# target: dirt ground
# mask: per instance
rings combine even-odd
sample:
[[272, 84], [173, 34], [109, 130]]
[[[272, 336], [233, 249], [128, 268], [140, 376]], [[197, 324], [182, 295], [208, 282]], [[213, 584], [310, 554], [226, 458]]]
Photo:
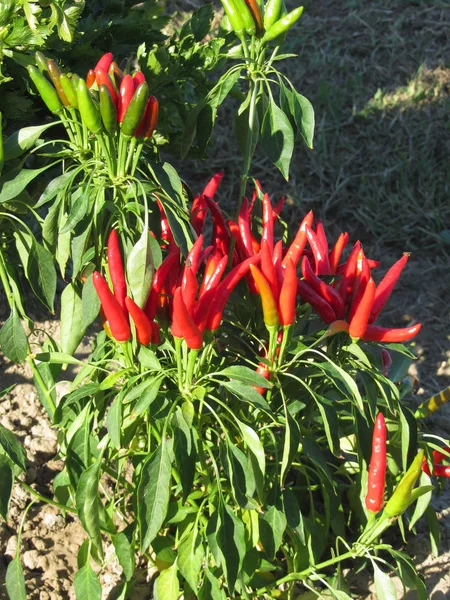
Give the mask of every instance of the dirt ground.
[[[418, 403], [425, 397], [450, 384], [450, 350], [449, 345], [450, 317], [447, 299], [448, 281], [445, 277], [445, 260], [410, 263], [403, 278], [403, 287], [397, 291], [386, 311], [386, 320], [400, 324], [413, 317], [424, 324], [415, 348], [418, 358], [412, 369], [421, 383], [413, 403]], [[21, 555], [30, 600], [56, 600], [73, 599], [73, 577], [76, 570], [76, 555], [85, 535], [78, 521], [70, 515], [63, 517], [57, 508], [37, 503], [31, 509], [23, 529]], [[39, 402], [31, 380], [29, 368], [15, 365], [2, 358], [0, 364], [0, 387], [3, 389], [14, 383], [16, 387], [0, 401], [0, 422], [13, 431], [26, 449], [28, 465], [25, 481], [46, 497], [52, 497], [50, 482], [61, 466], [57, 458], [57, 438]], [[450, 486], [448, 482], [434, 495], [433, 506], [437, 510], [441, 528], [440, 557], [430, 556], [430, 542], [419, 521], [417, 536], [409, 536], [407, 548], [424, 576], [431, 600], [450, 598]], [[15, 553], [17, 541], [16, 532], [26, 506], [31, 497], [16, 484], [12, 500], [9, 523], [0, 523], [0, 582], [4, 581], [5, 568]], [[369, 574], [365, 573], [354, 575], [348, 573], [353, 597], [363, 599], [375, 599]], [[102, 576], [104, 599], [113, 600], [121, 570], [113, 557]], [[450, 439], [450, 406], [442, 409], [439, 415], [429, 420], [430, 430]], [[151, 572], [141, 573], [142, 582], [136, 590], [133, 600], [151, 599]], [[58, 321], [44, 321], [37, 324], [57, 338]], [[82, 359], [90, 352], [87, 338], [76, 354]], [[412, 591], [403, 597], [400, 581], [396, 580], [399, 597], [412, 600], [416, 597]], [[8, 600], [3, 584], [0, 588], [0, 600]], [[7, 316], [4, 304], [0, 309], [0, 321]], [[64, 393], [65, 384], [63, 380], [59, 385], [59, 393]], [[401, 307], [394, 310], [389, 311], [389, 306]]]

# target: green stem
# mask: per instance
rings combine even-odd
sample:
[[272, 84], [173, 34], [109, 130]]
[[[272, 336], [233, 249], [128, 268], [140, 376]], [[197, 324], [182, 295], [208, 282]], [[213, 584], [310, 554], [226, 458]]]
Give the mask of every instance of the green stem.
[[282, 366], [286, 347], [289, 339], [289, 335], [291, 327], [291, 325], [287, 326], [283, 326], [283, 336], [280, 348], [280, 350], [278, 358], [278, 366]]
[[12, 310], [14, 304], [13, 297], [13, 293], [9, 283], [9, 281], [5, 265], [2, 251], [0, 249], [0, 278], [2, 282], [10, 309]]
[[47, 386], [43, 380], [41, 375], [33, 359], [29, 356], [27, 359], [27, 361], [33, 371], [33, 375], [41, 390], [44, 396], [47, 403], [47, 406], [44, 407], [49, 415], [49, 416], [53, 417], [56, 407], [54, 402], [47, 388]]
[[199, 353], [199, 350], [190, 350], [187, 369], [184, 390], [188, 392], [192, 382], [197, 357]]
[[125, 174], [127, 174], [132, 160], [133, 158], [134, 152], [137, 142], [137, 138], [133, 136], [129, 144], [128, 151], [125, 164]]
[[48, 504], [56, 507], [64, 511], [66, 511], [72, 514], [78, 514], [76, 509], [67, 506], [54, 501], [42, 495], [37, 492], [32, 488], [25, 483], [19, 481], [18, 483], [26, 490], [31, 494], [37, 499]]
[[177, 366], [178, 382], [178, 387], [181, 392], [183, 388], [183, 377], [182, 344], [182, 339], [175, 337], [174, 339], [175, 343], [176, 357]]

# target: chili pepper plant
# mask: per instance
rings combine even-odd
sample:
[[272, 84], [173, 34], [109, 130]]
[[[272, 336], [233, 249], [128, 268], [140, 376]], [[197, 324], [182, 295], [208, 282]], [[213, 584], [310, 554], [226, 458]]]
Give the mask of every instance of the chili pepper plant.
[[[387, 265], [367, 256], [362, 243], [343, 232], [333, 241], [316, 215], [307, 212], [294, 232], [286, 230], [284, 200], [271, 199], [260, 182], [251, 179], [251, 161], [259, 136], [268, 154], [287, 177], [295, 130], [312, 145], [311, 106], [274, 68], [283, 35], [301, 14], [301, 7], [284, 16], [284, 3], [270, 0], [263, 9], [252, 0], [223, 2], [230, 29], [226, 43], [237, 62], [212, 88], [206, 100], [189, 112], [183, 143], [206, 146], [218, 107], [239, 81], [245, 98], [238, 112], [239, 133], [244, 151], [239, 195], [225, 207], [220, 185], [227, 172], [219, 171], [197, 195], [157, 153], [158, 103], [143, 72], [124, 73], [106, 53], [85, 79], [61, 72], [54, 61], [38, 54], [29, 74], [43, 99], [67, 133], [69, 142], [49, 142], [71, 166], [47, 187], [33, 211], [52, 202], [42, 224], [45, 250], [71, 279], [62, 294], [61, 343], [49, 338], [41, 347], [24, 334], [4, 263], [0, 274], [15, 316], [1, 331], [2, 346], [34, 366], [37, 392], [57, 433], [62, 467], [52, 482], [53, 497], [44, 496], [24, 482], [25, 454], [10, 430], [0, 427], [1, 514], [6, 519], [13, 482], [30, 492], [34, 502], [46, 502], [78, 518], [87, 535], [79, 551], [74, 587], [77, 598], [100, 599], [107, 552], [112, 548], [123, 571], [120, 598], [132, 598], [139, 571], [154, 567], [147, 592], [157, 599], [296, 598], [309, 590], [322, 597], [352, 598], [345, 574], [365, 567], [373, 573], [379, 597], [396, 596], [391, 574], [398, 573], [404, 586], [425, 599], [427, 589], [398, 535], [385, 540], [385, 530], [392, 528], [406, 540], [425, 514], [435, 544], [437, 520], [430, 503], [435, 477], [448, 477], [449, 441], [430, 433], [421, 421], [449, 396], [431, 399], [414, 414], [407, 371], [413, 356], [410, 346], [422, 325], [383, 327], [376, 323], [410, 257], [406, 252], [383, 276], [378, 275]], [[10, 598], [26, 597], [18, 536], [18, 552], [8, 568], [6, 584]], [[73, 354], [87, 326], [98, 320], [91, 356], [82, 361]], [[67, 378], [66, 365], [77, 367], [66, 394], [57, 398], [57, 384]], [[39, 278], [38, 295], [57, 277], [51, 268]], [[17, 192], [16, 172], [0, 194]], [[212, 116], [205, 130], [200, 129], [201, 114]], [[273, 96], [273, 83], [280, 85], [279, 108]]]

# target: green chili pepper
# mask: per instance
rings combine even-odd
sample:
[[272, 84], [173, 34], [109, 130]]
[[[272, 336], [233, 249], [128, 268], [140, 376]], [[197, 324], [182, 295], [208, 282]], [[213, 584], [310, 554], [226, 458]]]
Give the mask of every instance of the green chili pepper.
[[295, 9], [280, 19], [273, 25], [267, 30], [262, 40], [264, 42], [270, 41], [287, 32], [300, 17], [304, 11], [302, 6]]
[[256, 31], [256, 27], [254, 19], [245, 1], [246, 0], [233, 0], [234, 3], [243, 23], [245, 30], [249, 36], [253, 36]]
[[47, 59], [44, 55], [44, 54], [38, 51], [35, 53], [35, 57], [36, 63], [38, 67], [41, 72], [45, 72], [48, 70], [47, 65]]
[[3, 142], [2, 121], [2, 114], [0, 111], [0, 177], [2, 172], [4, 164], [4, 153]]
[[104, 127], [108, 134], [113, 134], [117, 128], [117, 111], [108, 88], [105, 84], [101, 84], [99, 88], [100, 108], [101, 117], [103, 122]]
[[230, 20], [227, 14], [224, 14], [221, 21], [220, 25], [221, 29], [227, 33], [229, 33], [233, 31], [233, 29], [231, 25]]
[[40, 71], [34, 66], [30, 65], [28, 68], [29, 75], [41, 97], [51, 112], [56, 114], [62, 111], [63, 105], [55, 89]]
[[[235, 4], [234, 0], [221, 0], [225, 13], [229, 20], [232, 29], [238, 37], [242, 37], [244, 35], [245, 29], [244, 21]], [[246, 6], [245, 7], [246, 11], [250, 14]]]
[[60, 76], [59, 81], [61, 87], [68, 101], [70, 106], [74, 108], [78, 108], [78, 101], [74, 86], [74, 81], [69, 78], [66, 74], [62, 73]]
[[410, 502], [412, 492], [417, 480], [421, 473], [424, 454], [424, 450], [422, 448], [418, 453], [407, 471], [395, 489], [393, 494], [387, 503], [383, 512], [383, 514], [390, 518], [394, 518], [400, 516], [407, 508]]
[[133, 136], [138, 127], [144, 113], [146, 107], [148, 96], [148, 87], [147, 83], [143, 82], [137, 88], [126, 111], [121, 127], [121, 132], [125, 137], [129, 137]]
[[102, 130], [102, 123], [99, 108], [93, 99], [84, 80], [80, 78], [77, 85], [77, 93], [78, 105], [82, 120], [88, 129], [95, 134], [99, 134]]
[[264, 13], [264, 26], [267, 31], [271, 26], [275, 24], [280, 17], [281, 10], [282, 4], [282, 0], [269, 0], [265, 6]]

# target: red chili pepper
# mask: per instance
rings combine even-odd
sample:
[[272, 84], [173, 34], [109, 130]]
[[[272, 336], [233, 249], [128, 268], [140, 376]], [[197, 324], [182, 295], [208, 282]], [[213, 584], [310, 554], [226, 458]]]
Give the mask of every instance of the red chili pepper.
[[351, 322], [363, 298], [368, 283], [371, 277], [369, 264], [364, 255], [362, 247], [358, 255], [358, 256], [354, 282], [354, 289], [348, 314], [348, 321]]
[[254, 253], [252, 242], [252, 236], [250, 222], [250, 216], [248, 203], [248, 199], [244, 196], [241, 206], [238, 217], [238, 225], [241, 239], [246, 251], [246, 257], [253, 255]]
[[186, 258], [186, 265], [189, 265], [192, 269], [194, 274], [197, 273], [200, 262], [200, 257], [202, 250], [204, 239], [203, 235], [201, 234], [194, 243]]
[[359, 241], [357, 241], [354, 246], [350, 254], [347, 262], [345, 268], [341, 282], [339, 288], [339, 293], [344, 303], [346, 305], [353, 289], [353, 285], [355, 277], [357, 260], [361, 245]]
[[262, 240], [261, 245], [261, 271], [264, 276], [268, 282], [270, 286], [274, 298], [278, 298], [279, 292], [278, 284], [278, 280], [273, 262], [273, 258], [272, 253], [270, 249], [268, 243]]
[[281, 289], [283, 282], [284, 274], [284, 270], [282, 266], [283, 254], [282, 240], [280, 240], [274, 245], [273, 258], [273, 266], [276, 274], [278, 285], [278, 289]]
[[265, 194], [263, 198], [262, 205], [262, 219], [263, 227], [262, 231], [261, 248], [265, 243], [269, 247], [271, 255], [273, 251], [274, 241], [274, 224], [273, 211], [270, 200], [269, 195]]
[[205, 193], [205, 199], [213, 218], [214, 224], [213, 239], [224, 255], [228, 254], [230, 243], [230, 235], [222, 211], [214, 200]]
[[294, 240], [290, 246], [284, 258], [283, 263], [283, 267], [285, 267], [289, 259], [293, 262], [294, 266], [297, 266], [299, 260], [304, 249], [306, 245], [307, 240], [306, 231], [306, 226], [312, 227], [311, 226], [314, 218], [312, 209], [304, 218], [297, 232], [296, 236]]
[[375, 422], [372, 443], [372, 454], [369, 468], [368, 479], [368, 487], [365, 502], [367, 509], [375, 513], [379, 512], [383, 504], [384, 495], [387, 459], [386, 461], [386, 426], [383, 414], [378, 412]]
[[196, 276], [192, 267], [187, 263], [186, 263], [183, 270], [182, 280], [181, 284], [181, 288], [183, 296], [183, 300], [189, 313], [191, 313], [195, 304], [196, 299], [198, 290], [198, 282]]
[[238, 224], [232, 220], [228, 220], [227, 223], [230, 230], [231, 234], [235, 241], [236, 249], [241, 261], [248, 257], [247, 251], [243, 243], [240, 233]]
[[224, 170], [221, 170], [212, 177], [205, 187], [203, 191], [203, 195], [209, 197], [210, 199], [214, 199], [214, 197], [220, 184], [224, 174]]
[[405, 253], [389, 270], [377, 287], [375, 298], [369, 322], [373, 323], [383, 308], [391, 294], [409, 258], [409, 254]]
[[146, 107], [141, 122], [138, 127], [135, 133], [135, 137], [143, 137], [145, 140], [151, 137], [156, 127], [158, 119], [158, 114], [159, 108], [158, 101], [155, 96], [151, 96], [147, 101]]
[[87, 75], [86, 78], [86, 85], [89, 90], [93, 85], [96, 79], [95, 72], [93, 69], [89, 70]]
[[335, 244], [329, 255], [330, 268], [331, 274], [336, 274], [336, 273], [340, 258], [344, 249], [348, 242], [348, 233], [344, 232], [339, 235], [338, 239]]
[[305, 227], [307, 239], [310, 245], [315, 261], [315, 272], [318, 276], [322, 274], [326, 275], [330, 274], [330, 267], [328, 257], [328, 253], [322, 245], [316, 233], [312, 230], [310, 226], [306, 225]]
[[133, 97], [135, 89], [134, 88], [134, 83], [132, 77], [128, 73], [123, 79], [121, 83], [119, 92], [118, 111], [118, 122], [122, 123], [126, 113], [128, 107]]
[[107, 249], [109, 275], [113, 286], [114, 295], [125, 315], [127, 314], [127, 311], [125, 299], [127, 295], [127, 287], [124, 269], [122, 259], [117, 231], [113, 229], [109, 235]]
[[238, 283], [247, 273], [249, 271], [250, 265], [259, 263], [260, 255], [258, 254], [247, 259], [235, 267], [234, 267], [217, 288], [214, 297], [214, 301], [209, 312], [205, 329], [213, 331], [219, 327], [222, 319], [222, 314], [229, 296]]
[[113, 61], [113, 55], [110, 51], [109, 53], [104, 54], [99, 60], [95, 67], [94, 71], [97, 71], [97, 69], [103, 69], [107, 73], [110, 66]]
[[146, 81], [145, 77], [142, 71], [136, 71], [132, 76], [134, 84], [134, 87], [136, 90], [138, 86], [142, 83]]
[[223, 260], [224, 258], [228, 258], [223, 256], [220, 250], [216, 248], [210, 256], [207, 261], [205, 268], [201, 286], [200, 291], [200, 295], [207, 288], [209, 281], [214, 274], [218, 266]]
[[171, 330], [174, 337], [185, 339], [188, 348], [196, 350], [201, 349], [203, 342], [203, 334], [197, 326], [188, 311], [184, 301], [181, 288], [179, 287], [175, 289], [173, 304], [173, 320]]
[[199, 295], [199, 299], [194, 308], [194, 321], [201, 331], [204, 331], [207, 321], [209, 312], [214, 302], [217, 287], [219, 286], [221, 278], [226, 269], [229, 257], [225, 256], [215, 264], [214, 271], [207, 276], [206, 269]]
[[279, 322], [279, 318], [277, 304], [269, 282], [262, 272], [254, 265], [250, 265], [250, 270], [258, 288], [262, 303], [263, 315], [263, 319], [266, 326], [270, 328], [278, 326]]
[[328, 254], [329, 253], [328, 242], [322, 221], [318, 219], [315, 232], [320, 243], [326, 254]]
[[285, 202], [285, 197], [282, 197], [276, 204], [273, 208], [273, 219], [275, 220], [280, 214], [284, 206]]
[[96, 82], [98, 87], [103, 84], [107, 86], [114, 104], [117, 109], [118, 103], [118, 96], [114, 86], [107, 72], [101, 68], [97, 68], [95, 72]]
[[435, 465], [433, 474], [434, 476], [450, 478], [450, 464], [449, 466], [445, 465]]
[[284, 271], [284, 278], [279, 297], [279, 309], [280, 321], [283, 326], [288, 326], [294, 323], [296, 314], [297, 281], [296, 268], [291, 260], [289, 260]]
[[[257, 366], [256, 373], [262, 375], [265, 379], [269, 380], [270, 378], [270, 370], [267, 365], [263, 363], [259, 363], [258, 368]], [[266, 392], [266, 388], [259, 387], [255, 386], [252, 386], [258, 393], [262, 395]]]
[[168, 243], [169, 247], [173, 246], [174, 240], [173, 235], [171, 230], [169, 224], [165, 210], [158, 197], [156, 200], [158, 207], [160, 211], [161, 219], [161, 239]]
[[161, 294], [165, 281], [168, 275], [179, 261], [179, 249], [177, 248], [168, 255], [157, 269], [154, 276], [150, 293], [144, 310], [150, 320], [154, 319], [157, 311], [159, 295]]
[[297, 281], [297, 292], [305, 302], [309, 303], [323, 321], [328, 324], [332, 323], [337, 320], [335, 312], [329, 303], [306, 283], [302, 281]]
[[203, 194], [199, 194], [194, 197], [191, 209], [190, 218], [190, 222], [195, 232], [199, 235], [203, 232], [204, 225], [207, 213], [207, 207], [205, 198]]
[[368, 341], [392, 343], [400, 343], [408, 341], [416, 336], [419, 332], [421, 328], [421, 324], [420, 323], [413, 326], [405, 328], [385, 328], [372, 325], [368, 325], [362, 337], [363, 341]]
[[305, 280], [311, 287], [315, 291], [329, 303], [338, 319], [343, 319], [345, 312], [345, 306], [338, 292], [330, 285], [315, 275], [313, 271], [308, 258], [304, 255], [302, 262], [302, 273]]
[[118, 90], [123, 79], [124, 75], [121, 69], [120, 69], [115, 61], [113, 61], [110, 66], [108, 70], [108, 74], [111, 80], [115, 86], [117, 90]]
[[371, 309], [372, 308], [376, 290], [376, 286], [372, 278], [370, 278], [367, 284], [363, 295], [349, 325], [349, 333], [352, 338], [357, 339], [362, 338], [367, 327]]
[[93, 283], [101, 304], [113, 336], [117, 341], [122, 342], [128, 341], [131, 337], [131, 333], [128, 320], [117, 300], [111, 291], [105, 279], [101, 276], [99, 272], [94, 271], [93, 276]]
[[153, 332], [152, 323], [145, 313], [130, 297], [125, 297], [125, 303], [128, 311], [135, 325], [137, 337], [140, 344], [146, 346], [153, 340]]

